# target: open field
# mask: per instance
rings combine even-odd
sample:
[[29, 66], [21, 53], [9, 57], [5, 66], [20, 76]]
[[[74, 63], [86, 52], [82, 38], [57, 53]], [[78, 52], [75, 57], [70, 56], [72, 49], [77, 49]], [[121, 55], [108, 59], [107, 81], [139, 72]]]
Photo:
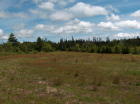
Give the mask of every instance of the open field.
[[127, 55], [105, 54], [79, 53], [71, 52], [55, 52], [53, 53], [45, 53], [22, 55], [16, 55], [0, 56], [0, 104], [140, 104], [140, 55]]

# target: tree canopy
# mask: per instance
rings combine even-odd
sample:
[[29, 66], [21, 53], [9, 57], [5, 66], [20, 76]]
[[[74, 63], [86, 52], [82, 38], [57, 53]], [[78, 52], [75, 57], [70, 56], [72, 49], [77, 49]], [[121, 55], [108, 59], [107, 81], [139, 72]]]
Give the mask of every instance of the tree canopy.
[[73, 36], [71, 40], [62, 39], [57, 43], [50, 41], [46, 39], [43, 39], [39, 37], [37, 39], [35, 42], [24, 42], [22, 43], [18, 42], [17, 38], [16, 37], [12, 32], [9, 36], [8, 40], [6, 43], [0, 44], [0, 52], [15, 52], [26, 53], [39, 52], [43, 52], [60, 51], [69, 51], [82, 52], [99, 53], [109, 53], [126, 54], [140, 54], [140, 39], [139, 37], [130, 39], [112, 40], [110, 40], [109, 38], [105, 38], [107, 39], [103, 41], [101, 38], [93, 38], [92, 40], [74, 39], [74, 37]]

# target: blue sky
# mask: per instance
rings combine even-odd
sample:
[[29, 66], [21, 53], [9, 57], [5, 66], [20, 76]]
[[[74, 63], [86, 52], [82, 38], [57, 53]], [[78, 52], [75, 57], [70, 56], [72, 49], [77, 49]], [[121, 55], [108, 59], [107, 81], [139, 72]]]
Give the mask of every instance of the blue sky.
[[53, 41], [57, 41], [61, 38], [65, 38], [69, 39], [73, 36], [75, 38], [90, 39], [88, 38], [92, 39], [92, 37], [99, 37], [103, 38], [108, 37], [115, 39], [113, 38], [130, 38], [138, 36], [140, 36], [140, 1], [138, 0], [0, 0], [0, 39], [2, 40], [6, 40], [11, 32], [13, 32], [20, 41], [34, 41], [39, 36], [43, 38], [48, 38], [48, 39]]

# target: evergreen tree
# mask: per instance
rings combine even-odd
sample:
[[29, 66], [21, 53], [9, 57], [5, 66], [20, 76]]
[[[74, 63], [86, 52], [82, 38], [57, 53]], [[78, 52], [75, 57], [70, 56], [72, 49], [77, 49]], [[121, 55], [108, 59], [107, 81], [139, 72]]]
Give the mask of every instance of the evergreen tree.
[[36, 50], [40, 52], [41, 51], [42, 51], [44, 41], [39, 37], [38, 36], [36, 46]]
[[24, 52], [26, 53], [35, 52], [39, 51], [38, 52], [42, 51], [47, 52], [58, 50], [61, 51], [74, 51], [85, 52], [89, 52], [94, 53], [92, 52], [101, 53], [118, 53], [127, 54], [129, 53], [136, 54], [140, 53], [140, 39], [139, 37], [131, 39], [112, 40], [111, 41], [108, 37], [105, 41], [100, 38], [93, 38], [93, 40], [87, 39], [89, 40], [78, 39], [74, 39], [74, 37], [73, 36], [71, 40], [67, 40], [61, 39], [60, 42], [56, 43], [45, 39], [44, 40], [39, 37], [37, 38], [36, 42], [27, 42], [19, 43], [14, 34], [12, 33], [11, 33], [8, 39], [7, 43], [1, 44], [0, 47], [0, 51], [11, 52]]
[[49, 52], [54, 51], [54, 50], [51, 44], [49, 43], [45, 43], [45, 41], [42, 47], [42, 51], [47, 52]]
[[12, 33], [11, 33], [8, 39], [8, 42], [11, 43], [17, 43], [18, 42], [14, 34]]
[[114, 53], [120, 53], [118, 46], [115, 46]]
[[[13, 33], [11, 33], [8, 39], [8, 40], [7, 44], [11, 44], [13, 46], [11, 47], [14, 51], [18, 49], [20, 44], [17, 39]], [[16, 49], [13, 49], [14, 48]]]
[[122, 49], [122, 54], [129, 54], [129, 50], [130, 51], [128, 47], [123, 46]]

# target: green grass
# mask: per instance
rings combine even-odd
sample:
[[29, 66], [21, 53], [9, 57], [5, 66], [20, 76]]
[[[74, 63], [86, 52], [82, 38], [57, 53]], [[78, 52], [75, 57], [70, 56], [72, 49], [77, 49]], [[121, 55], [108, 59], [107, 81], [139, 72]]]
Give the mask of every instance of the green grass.
[[55, 52], [53, 53], [26, 54], [28, 55], [22, 54], [18, 55], [14, 54], [10, 55], [1, 55], [0, 58], [0, 104], [140, 104], [140, 56], [138, 55], [127, 55], [105, 54], [79, 53], [71, 52]]

